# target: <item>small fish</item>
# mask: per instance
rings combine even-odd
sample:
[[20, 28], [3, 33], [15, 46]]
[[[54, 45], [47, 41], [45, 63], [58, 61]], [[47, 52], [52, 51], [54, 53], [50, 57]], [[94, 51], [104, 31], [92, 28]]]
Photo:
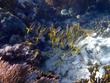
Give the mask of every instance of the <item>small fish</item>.
[[61, 66], [62, 63], [64, 63], [60, 60], [55, 64], [57, 67]]
[[110, 27], [110, 22], [108, 25], [109, 29]]
[[66, 53], [63, 53], [63, 57], [67, 56], [66, 55]]
[[64, 48], [64, 44], [61, 40], [60, 44], [62, 48]]
[[37, 50], [33, 56], [32, 56], [31, 60], [33, 60], [38, 56], [39, 52]]
[[80, 19], [80, 15], [77, 15], [76, 18], [79, 19]]
[[47, 35], [52, 39], [56, 36], [56, 31], [53, 27], [50, 31], [51, 32]]
[[28, 33], [35, 27], [35, 23], [32, 23], [30, 27], [25, 29], [27, 30], [27, 34]]
[[30, 28], [26, 28], [28, 34], [30, 32]]
[[39, 40], [39, 37], [36, 37], [36, 42], [40, 41]]
[[44, 33], [42, 32], [46, 31], [46, 28], [42, 28], [40, 31], [40, 33]]
[[85, 33], [86, 31], [87, 36], [92, 36], [94, 32], [95, 31], [91, 30], [84, 29]]
[[52, 33], [50, 33], [48, 34], [49, 38], [51, 38], [52, 40], [53, 36]]
[[54, 39], [52, 39], [52, 46], [54, 46]]
[[66, 52], [63, 53], [63, 57], [64, 57], [73, 50], [73, 48], [69, 48]]
[[54, 29], [52, 29], [53, 36], [56, 36], [56, 30]]
[[55, 37], [55, 42], [58, 43], [59, 43], [60, 39], [58, 36], [56, 39]]
[[75, 46], [75, 44], [74, 43], [70, 43], [69, 46], [70, 48], [74, 48]]
[[70, 15], [73, 13], [73, 8], [69, 8], [68, 11]]
[[78, 31], [76, 31], [76, 36], [78, 33]]
[[61, 15], [68, 15], [69, 13], [67, 9], [62, 9], [61, 11]]
[[50, 53], [49, 58], [52, 58], [53, 56], [53, 54], [51, 54]]
[[76, 55], [79, 51], [79, 49], [75, 47], [75, 52], [73, 52], [73, 55]]

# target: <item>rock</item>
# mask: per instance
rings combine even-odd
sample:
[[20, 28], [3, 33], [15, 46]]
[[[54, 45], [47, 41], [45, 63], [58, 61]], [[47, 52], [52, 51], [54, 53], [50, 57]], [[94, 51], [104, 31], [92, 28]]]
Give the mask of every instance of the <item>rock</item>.
[[29, 26], [30, 26], [30, 23], [28, 22], [31, 22], [34, 18], [35, 20], [36, 15], [38, 12], [38, 8], [37, 3], [35, 3], [31, 0], [15, 0], [17, 1], [13, 0], [8, 1], [10, 0], [3, 1], [5, 0], [0, 0], [0, 5], [1, 3], [0, 7], [10, 12], [14, 15], [20, 18], [23, 22]]
[[[8, 32], [12, 30], [15, 31], [13, 30], [18, 31], [16, 33], [19, 33], [26, 32], [26, 25], [18, 18], [9, 12], [6, 11], [1, 8], [0, 9], [0, 23], [2, 27], [1, 26], [1, 30], [2, 30], [6, 32]], [[16, 32], [13, 32], [11, 33], [15, 33]]]
[[25, 44], [16, 44], [12, 46], [11, 45], [7, 45], [3, 46], [0, 50], [0, 55], [2, 58], [0, 59], [7, 61], [11, 63], [18, 63], [27, 62], [28, 64], [35, 65], [40, 65], [40, 62], [41, 64], [43, 60], [44, 62], [44, 59], [41, 53], [37, 48], [34, 49], [30, 48], [32, 47]]
[[[45, 64], [46, 66], [45, 67], [46, 69], [49, 69], [49, 71], [52, 71], [55, 70], [56, 67], [55, 64], [59, 61], [56, 61], [54, 59], [53, 60], [49, 60], [45, 62]], [[50, 62], [51, 62], [51, 65]], [[54, 61], [53, 61], [54, 60]], [[51, 68], [50, 68], [51, 67]]]
[[38, 79], [37, 78], [36, 83], [59, 83], [58, 79], [57, 79], [54, 77], [49, 78], [47, 77], [42, 76], [42, 77], [39, 78], [41, 79]]
[[[1, 34], [0, 35], [0, 42], [3, 43], [9, 43], [10, 40], [12, 41], [12, 38], [15, 38], [11, 35], [18, 35], [21, 36], [25, 35], [26, 31], [26, 25], [18, 18], [9, 12], [5, 11], [4, 9], [0, 8], [0, 26], [1, 24], [0, 30]], [[12, 36], [11, 40], [10, 38]]]
[[22, 42], [22, 40], [21, 40], [19, 35], [12, 35], [10, 38], [9, 42], [10, 44], [14, 44]]
[[62, 65], [61, 68], [61, 75], [64, 76], [67, 72], [69, 69], [70, 68], [66, 65]]
[[[68, 9], [69, 13], [70, 14], [72, 15], [70, 16], [74, 16], [78, 14], [89, 12], [89, 11], [97, 9], [98, 10], [105, 11], [109, 11], [105, 9], [110, 9], [110, 4], [109, 0], [103, 1], [105, 0], [91, 0], [93, 1], [87, 0], [63, 0], [65, 1], [59, 0], [15, 0], [17, 1], [13, 0], [0, 0], [1, 7], [9, 11], [18, 17], [23, 20], [23, 22], [27, 24], [29, 26], [31, 22], [35, 21], [35, 20], [39, 21], [43, 18], [44, 19], [48, 19], [52, 18], [51, 20], [56, 19], [54, 18], [58, 18], [62, 16], [60, 12], [64, 9]], [[64, 18], [63, 16], [62, 18]], [[67, 16], [66, 18], [68, 18]]]
[[69, 79], [65, 78], [60, 82], [63, 83], [73, 83], [73, 81]]
[[61, 15], [68, 15], [69, 14], [67, 10], [68, 9], [64, 9], [62, 10], [61, 11]]
[[[20, 12], [21, 11], [16, 11], [18, 12], [17, 15], [18, 16], [22, 19], [33, 20], [34, 20], [38, 12], [38, 3], [35, 3], [31, 0], [17, 0], [17, 2], [20, 6], [21, 7], [17, 7], [22, 11]], [[24, 17], [25, 18], [21, 17], [23, 13]], [[22, 7], [23, 9], [23, 10], [19, 8]], [[21, 15], [20, 16], [20, 14], [21, 14]]]

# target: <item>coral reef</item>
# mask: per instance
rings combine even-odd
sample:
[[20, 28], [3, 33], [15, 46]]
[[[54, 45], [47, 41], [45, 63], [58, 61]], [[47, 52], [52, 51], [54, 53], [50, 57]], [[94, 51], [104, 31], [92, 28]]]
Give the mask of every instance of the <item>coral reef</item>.
[[28, 43], [24, 42], [24, 44], [15, 44], [14, 46], [6, 45], [1, 49], [0, 50], [0, 56], [1, 56], [3, 60], [8, 61], [11, 63], [13, 63], [18, 62], [16, 63], [20, 62], [18, 63], [25, 62], [26, 62], [33, 65], [39, 65], [40, 62], [43, 61], [43, 57], [38, 49], [33, 49], [31, 44], [30, 46]]
[[[58, 83], [58, 77], [54, 75], [50, 74], [52, 75], [47, 75], [43, 73], [39, 70], [37, 69], [39, 68], [37, 68], [33, 66], [33, 67], [25, 63], [21, 64], [14, 64], [16, 63], [12, 64], [8, 64], [10, 63], [0, 59], [0, 83], [14, 83], [12, 82], [17, 83]], [[48, 77], [43, 77], [46, 76]]]
[[[110, 16], [108, 12], [110, 11], [110, 0], [0, 0], [0, 83], [43, 83], [72, 83], [76, 81], [80, 80], [79, 83], [108, 83], [110, 80], [110, 70], [109, 66], [104, 66], [109, 64], [110, 60], [109, 56], [110, 52], [110, 42], [109, 44], [110, 38]], [[59, 78], [55, 74], [62, 76], [59, 82]], [[100, 67], [103, 67], [104, 74], [101, 70]], [[93, 65], [97, 63], [100, 65]], [[97, 79], [97, 72], [99, 76]], [[54, 74], [49, 72], [54, 72]]]

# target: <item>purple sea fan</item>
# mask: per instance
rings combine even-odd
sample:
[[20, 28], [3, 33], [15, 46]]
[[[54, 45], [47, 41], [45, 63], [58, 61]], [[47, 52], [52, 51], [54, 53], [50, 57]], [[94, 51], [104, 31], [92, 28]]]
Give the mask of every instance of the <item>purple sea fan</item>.
[[28, 67], [27, 69], [28, 66], [25, 64], [15, 64], [11, 65], [7, 62], [4, 61], [0, 59], [0, 83], [25, 83], [27, 72]]

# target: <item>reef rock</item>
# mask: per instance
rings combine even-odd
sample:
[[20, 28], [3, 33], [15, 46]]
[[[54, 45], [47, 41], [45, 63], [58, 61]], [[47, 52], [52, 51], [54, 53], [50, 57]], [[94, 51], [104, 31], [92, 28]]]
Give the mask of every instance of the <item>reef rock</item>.
[[35, 48], [33, 50], [32, 46], [31, 46], [24, 44], [16, 44], [12, 46], [10, 45], [4, 45], [0, 50], [0, 55], [2, 58], [0, 59], [7, 61], [11, 63], [20, 63], [27, 62], [28, 64], [35, 65], [41, 65], [39, 64], [43, 61], [41, 60], [45, 60], [44, 59], [39, 50]]
[[23, 22], [29, 26], [30, 25], [29, 22], [31, 22], [35, 19], [38, 12], [39, 7], [38, 9], [38, 3], [37, 5], [38, 1], [34, 3], [32, 0], [15, 0], [17, 1], [13, 0], [5, 0], [7, 1], [1, 0], [0, 2], [1, 6], [0, 7], [10, 12], [14, 15], [20, 18]]
[[0, 8], [0, 43], [9, 43], [10, 39], [10, 38], [12, 35], [16, 35], [23, 36], [26, 32], [26, 25], [18, 18], [9, 12], [5, 11], [4, 9]]

